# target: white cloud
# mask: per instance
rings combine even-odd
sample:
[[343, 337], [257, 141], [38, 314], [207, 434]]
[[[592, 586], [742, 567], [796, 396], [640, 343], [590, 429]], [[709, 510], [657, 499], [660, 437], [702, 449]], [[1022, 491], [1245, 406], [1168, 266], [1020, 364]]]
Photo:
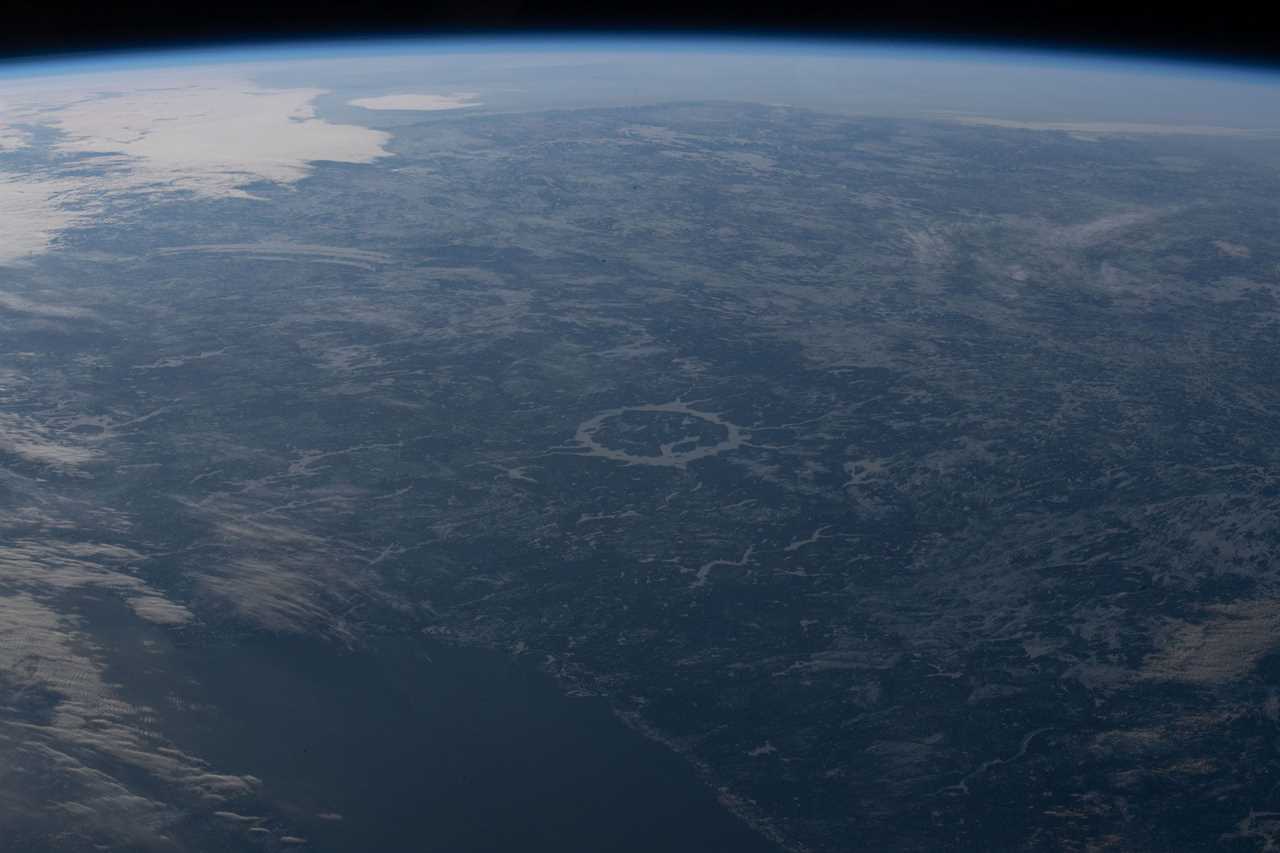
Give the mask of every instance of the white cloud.
[[[0, 453], [10, 453], [28, 462], [62, 468], [70, 468], [90, 462], [100, 455], [96, 450], [73, 442], [67, 438], [55, 435], [49, 428], [33, 419], [16, 414], [0, 413]], [[0, 309], [4, 303], [0, 301]]]
[[193, 618], [192, 613], [185, 607], [157, 595], [142, 595], [128, 600], [128, 604], [139, 617], [156, 624], [167, 625], [179, 625], [189, 623]]
[[335, 124], [316, 117], [312, 101], [323, 89], [263, 89], [244, 77], [203, 74], [176, 80], [151, 71], [89, 78], [19, 81], [0, 90], [0, 150], [27, 144], [26, 137], [9, 128], [16, 123], [44, 126], [60, 133], [54, 150], [66, 159], [38, 170], [14, 167], [0, 173], [0, 263], [19, 261], [50, 249], [60, 233], [103, 211], [109, 202], [131, 193], [184, 192], [204, 197], [250, 197], [243, 187], [259, 180], [285, 184], [304, 178], [315, 160], [366, 163], [384, 155], [388, 134], [359, 126]]
[[455, 93], [446, 95], [405, 93], [355, 99], [349, 102], [351, 105], [372, 110], [394, 110], [427, 111], [447, 110], [480, 106], [482, 102], [474, 100], [476, 93]]

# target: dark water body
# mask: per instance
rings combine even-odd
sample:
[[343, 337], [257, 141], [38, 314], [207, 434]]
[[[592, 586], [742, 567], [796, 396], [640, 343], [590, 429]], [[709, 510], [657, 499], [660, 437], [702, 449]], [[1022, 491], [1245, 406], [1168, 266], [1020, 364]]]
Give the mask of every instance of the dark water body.
[[[183, 695], [206, 706], [198, 711], [167, 709], [162, 725], [166, 733], [220, 772], [253, 774], [263, 780], [262, 804], [279, 819], [272, 835], [293, 834], [307, 838], [306, 851], [500, 851], [515, 853], [602, 851], [641, 853], [721, 850], [752, 853], [776, 849], [721, 807], [682, 759], [619, 723], [602, 700], [566, 698], [549, 678], [498, 653], [430, 644], [418, 637], [380, 639], [366, 650], [348, 652], [307, 640], [266, 637], [172, 645], [160, 629], [144, 650], [119, 622], [114, 638], [103, 637], [121, 667], [136, 653], [135, 661], [178, 665], [187, 678]], [[137, 696], [153, 707], [165, 705], [159, 696]], [[153, 684], [172, 692], [172, 681]]]

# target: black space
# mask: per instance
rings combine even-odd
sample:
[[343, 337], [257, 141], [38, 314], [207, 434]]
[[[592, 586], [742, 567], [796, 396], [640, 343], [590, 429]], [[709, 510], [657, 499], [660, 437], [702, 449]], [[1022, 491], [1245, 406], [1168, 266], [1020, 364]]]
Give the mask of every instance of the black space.
[[1034, 47], [1060, 47], [1149, 54], [1178, 58], [1235, 61], [1260, 65], [1280, 65], [1280, 16], [1269, 4], [1248, 0], [1200, 4], [1138, 0], [995, 0], [913, 0], [909, 2], [809, 0], [761, 2], [750, 0], [422, 0], [412, 3], [372, 3], [365, 0], [307, 0], [177, 3], [172, 0], [125, 0], [119, 3], [11, 0], [3, 6], [3, 24], [0, 28], [0, 58], [119, 48], [171, 47], [247, 40], [366, 37], [419, 34], [653, 31], [682, 31], [967, 41]]

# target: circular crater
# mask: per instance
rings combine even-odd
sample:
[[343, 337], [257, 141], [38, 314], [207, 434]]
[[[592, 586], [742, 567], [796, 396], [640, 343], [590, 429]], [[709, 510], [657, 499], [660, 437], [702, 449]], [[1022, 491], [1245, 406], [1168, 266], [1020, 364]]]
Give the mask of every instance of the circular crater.
[[624, 407], [605, 411], [583, 422], [578, 428], [575, 438], [577, 443], [588, 454], [631, 464], [677, 467], [742, 446], [744, 439], [740, 428], [716, 414], [698, 410], [679, 402]]

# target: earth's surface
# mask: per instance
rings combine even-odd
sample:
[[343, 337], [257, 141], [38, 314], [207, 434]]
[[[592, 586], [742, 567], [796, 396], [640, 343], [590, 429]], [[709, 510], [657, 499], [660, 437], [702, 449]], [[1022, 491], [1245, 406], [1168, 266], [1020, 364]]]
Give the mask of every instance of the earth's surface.
[[0, 82], [0, 848], [6, 851], [171, 850], [1264, 850], [1280, 843], [1280, 85], [1236, 71], [1018, 56], [756, 44], [507, 44], [157, 56], [10, 68]]

